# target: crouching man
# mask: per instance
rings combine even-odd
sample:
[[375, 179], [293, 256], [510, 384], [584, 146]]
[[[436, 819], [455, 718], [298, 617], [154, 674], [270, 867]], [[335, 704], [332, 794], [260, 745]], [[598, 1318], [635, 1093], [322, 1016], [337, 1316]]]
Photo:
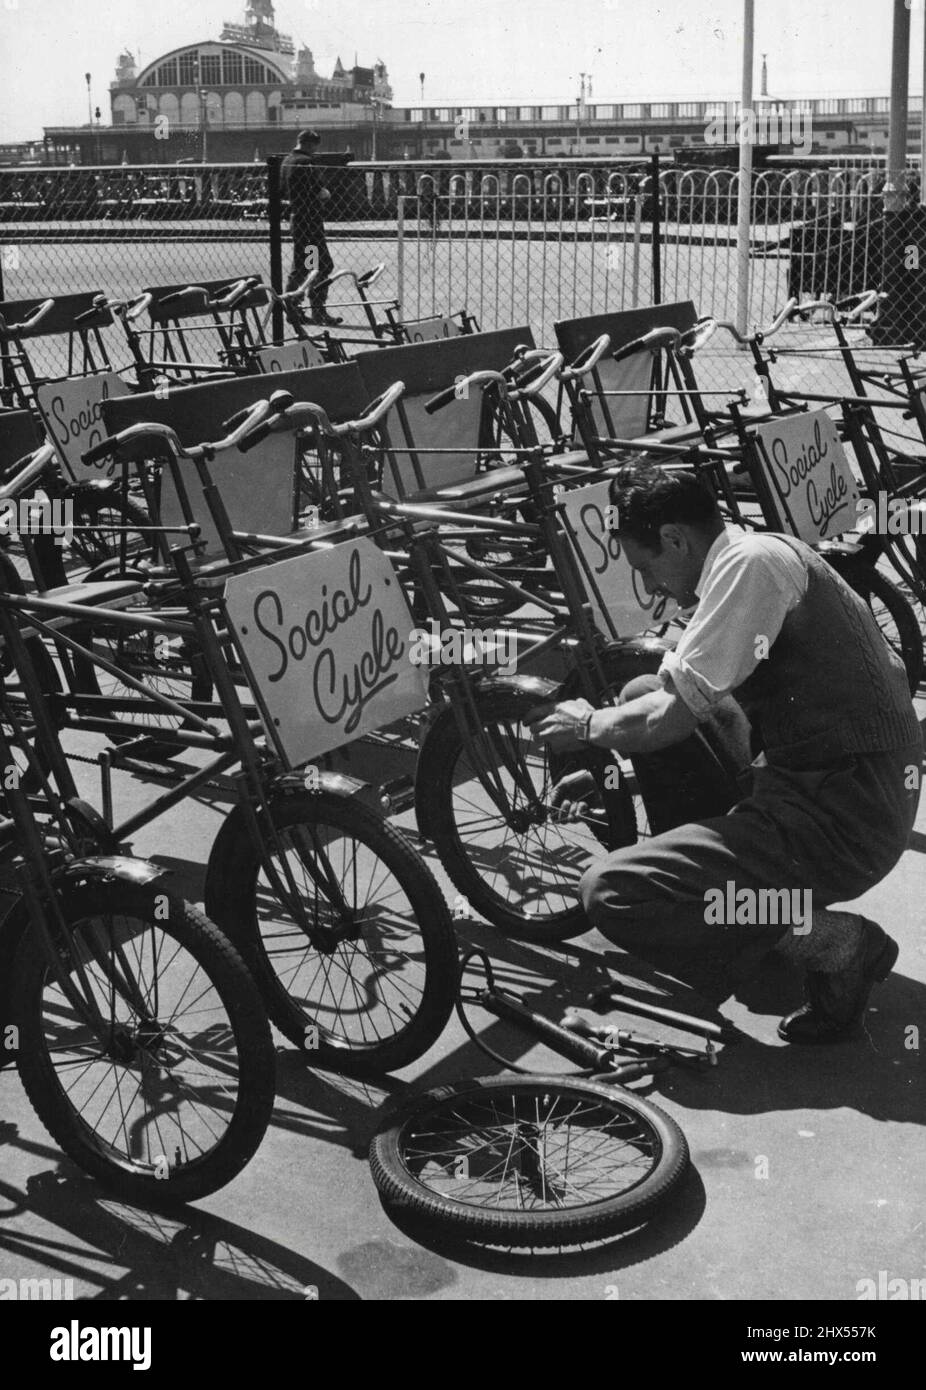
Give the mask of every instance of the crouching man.
[[[693, 821], [612, 853], [589, 869], [581, 884], [590, 923], [629, 953], [664, 961], [756, 959], [776, 945], [806, 968], [805, 1003], [778, 1025], [781, 1038], [794, 1043], [827, 1043], [850, 1036], [861, 1021], [873, 985], [891, 973], [899, 947], [879, 926], [861, 916], [830, 907], [858, 897], [889, 873], [908, 843], [919, 799], [922, 739], [901, 661], [888, 646], [866, 605], [810, 547], [788, 536], [726, 528], [710, 491], [691, 475], [633, 465], [621, 469], [611, 487], [624, 554], [650, 592], [668, 593], [693, 614], [675, 650], [665, 656], [657, 676], [634, 682], [617, 707], [596, 710], [583, 699], [543, 706], [532, 713], [532, 735], [560, 752], [588, 744], [641, 758], [679, 744], [733, 695], [750, 720], [761, 754], [751, 765], [751, 788], [728, 814]], [[753, 900], [811, 902], [810, 920], [762, 922], [747, 913], [724, 913], [717, 904], [744, 901], [742, 890], [752, 890]], [[581, 794], [579, 787], [559, 786], [560, 802]]]

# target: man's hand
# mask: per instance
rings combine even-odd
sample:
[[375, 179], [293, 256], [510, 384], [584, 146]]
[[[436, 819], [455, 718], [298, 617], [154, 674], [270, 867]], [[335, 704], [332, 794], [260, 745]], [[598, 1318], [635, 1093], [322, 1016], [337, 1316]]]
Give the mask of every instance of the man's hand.
[[329, 201], [331, 197], [330, 190], [324, 187], [322, 187], [319, 192], [320, 201], [325, 202]]
[[536, 741], [547, 743], [553, 752], [571, 751], [585, 745], [576, 733], [589, 714], [594, 713], [594, 707], [587, 700], [579, 698], [554, 704], [550, 703], [538, 706], [529, 712], [524, 721]]
[[588, 798], [597, 798], [598, 791], [592, 772], [585, 770], [579, 770], [561, 778], [552, 789], [550, 797], [551, 814], [549, 819], [559, 823], [574, 822], [588, 817], [589, 812]]

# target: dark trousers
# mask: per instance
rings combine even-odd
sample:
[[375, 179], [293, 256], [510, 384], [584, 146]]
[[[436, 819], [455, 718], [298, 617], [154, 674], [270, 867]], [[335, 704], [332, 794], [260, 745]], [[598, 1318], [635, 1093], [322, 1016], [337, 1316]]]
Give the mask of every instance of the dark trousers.
[[317, 254], [318, 274], [309, 290], [309, 302], [313, 314], [325, 310], [329, 286], [318, 282], [327, 280], [334, 270], [334, 264], [327, 245], [324, 230], [297, 227], [293, 231], [293, 261], [286, 287], [287, 293], [297, 288], [304, 282], [308, 273], [306, 258], [309, 249], [314, 248]]
[[706, 893], [734, 882], [736, 889], [810, 890], [814, 909], [852, 901], [880, 881], [898, 861], [908, 842], [918, 807], [922, 743], [895, 751], [844, 757], [826, 767], [803, 771], [767, 766], [752, 769], [751, 789], [727, 814], [698, 819], [616, 851], [594, 864], [582, 879], [582, 898], [591, 923], [615, 944], [683, 978], [722, 978], [732, 970], [736, 978], [748, 974], [789, 928], [778, 924], [708, 923]]

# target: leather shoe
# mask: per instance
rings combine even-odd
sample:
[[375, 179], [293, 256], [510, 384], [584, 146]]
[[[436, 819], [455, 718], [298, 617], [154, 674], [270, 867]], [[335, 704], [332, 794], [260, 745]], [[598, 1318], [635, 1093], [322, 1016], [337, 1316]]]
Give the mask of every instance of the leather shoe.
[[850, 1037], [861, 1024], [873, 985], [887, 978], [895, 965], [899, 952], [898, 944], [876, 924], [863, 918], [864, 933], [855, 957], [849, 965], [836, 972], [809, 971], [806, 979], [805, 1002], [800, 1008], [782, 1020], [777, 1030], [779, 1037], [791, 1043], [814, 1044], [837, 1042]]
[[340, 326], [343, 322], [343, 318], [329, 314], [323, 310], [313, 314], [311, 321], [320, 326], [329, 327]]

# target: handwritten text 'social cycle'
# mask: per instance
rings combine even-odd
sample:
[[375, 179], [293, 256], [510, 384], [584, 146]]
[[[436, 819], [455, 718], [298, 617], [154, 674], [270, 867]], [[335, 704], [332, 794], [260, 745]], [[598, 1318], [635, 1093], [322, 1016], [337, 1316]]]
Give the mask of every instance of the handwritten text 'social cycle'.
[[256, 680], [289, 755], [296, 764], [423, 707], [427, 681], [408, 659], [409, 609], [389, 560], [371, 542], [363, 540], [287, 561], [229, 580], [226, 599]]

